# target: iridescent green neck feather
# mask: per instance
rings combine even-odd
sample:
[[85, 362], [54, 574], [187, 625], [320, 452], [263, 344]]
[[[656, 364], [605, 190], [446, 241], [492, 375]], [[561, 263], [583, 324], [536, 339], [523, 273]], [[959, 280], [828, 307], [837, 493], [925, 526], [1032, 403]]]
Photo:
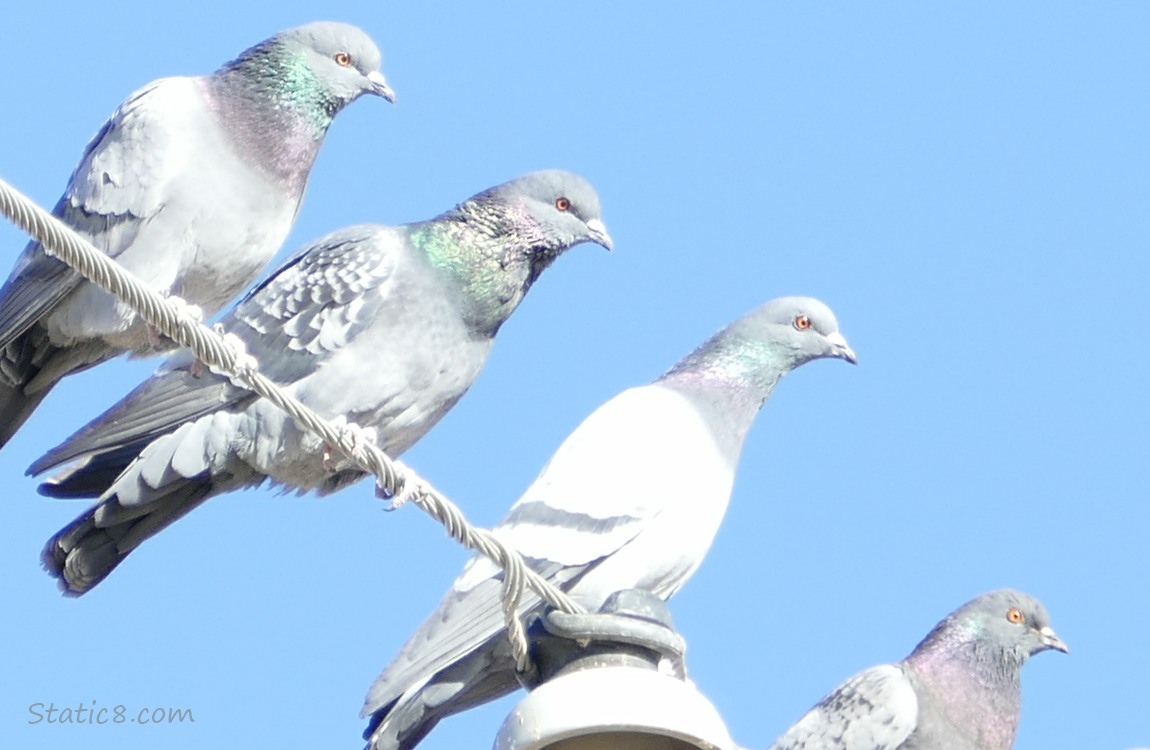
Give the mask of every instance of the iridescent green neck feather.
[[464, 321], [478, 336], [493, 336], [514, 311], [545, 266], [558, 255], [537, 244], [542, 241], [532, 222], [527, 222], [510, 211], [497, 210], [492, 206], [477, 206], [469, 202], [433, 220], [412, 225], [410, 229], [410, 242], [426, 255], [431, 265], [445, 273], [460, 288]]
[[277, 176], [294, 188], [301, 188], [312, 166], [326, 132], [342, 104], [331, 95], [310, 66], [306, 50], [289, 48], [273, 40], [248, 51], [225, 66], [208, 80], [210, 102], [223, 120], [224, 130], [237, 144], [237, 153]]
[[795, 365], [789, 350], [779, 344], [759, 338], [751, 338], [729, 328], [714, 336], [672, 368], [662, 379], [677, 383], [703, 383], [708, 390], [719, 392], [735, 391], [753, 399], [766, 399], [780, 378]]
[[719, 442], [727, 444], [736, 456], [756, 416], [778, 382], [795, 364], [787, 349], [762, 339], [744, 336], [733, 326], [717, 334], [677, 364], [660, 379], [660, 383], [686, 394], [709, 420]]

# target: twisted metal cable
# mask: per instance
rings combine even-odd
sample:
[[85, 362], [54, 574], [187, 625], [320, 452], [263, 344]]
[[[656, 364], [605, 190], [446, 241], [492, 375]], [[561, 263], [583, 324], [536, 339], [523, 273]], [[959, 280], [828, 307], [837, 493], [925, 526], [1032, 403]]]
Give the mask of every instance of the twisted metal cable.
[[338, 427], [294, 398], [258, 371], [258, 363], [221, 333], [197, 321], [188, 311], [145, 286], [137, 278], [0, 177], [0, 212], [39, 242], [46, 253], [66, 263], [98, 286], [126, 302], [140, 317], [170, 339], [189, 349], [204, 365], [271, 402], [375, 477], [379, 494], [393, 500], [395, 507], [410, 501], [444, 526], [452, 539], [488, 557], [505, 570], [502, 604], [517, 666], [523, 672], [530, 667], [526, 634], [516, 612], [526, 585], [555, 608], [572, 613], [583, 613], [583, 608], [527, 566], [521, 556], [498, 540], [490, 531], [472, 525], [457, 506], [403, 464], [390, 458], [370, 441], [348, 429]]

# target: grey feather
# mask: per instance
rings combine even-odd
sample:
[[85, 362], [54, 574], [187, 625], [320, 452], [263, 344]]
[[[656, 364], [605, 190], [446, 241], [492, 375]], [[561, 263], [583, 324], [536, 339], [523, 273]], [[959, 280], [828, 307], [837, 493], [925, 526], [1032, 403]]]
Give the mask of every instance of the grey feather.
[[871, 668], [853, 677], [822, 700], [771, 746], [773, 750], [1008, 750], [1013, 744], [1020, 718], [1021, 702], [1020, 672], [1024, 663], [1035, 654], [1048, 649], [1069, 650], [1051, 629], [1045, 608], [1034, 598], [1017, 591], [1000, 590], [979, 597], [964, 605], [939, 623], [903, 662]]
[[[115, 112], [88, 145], [54, 214], [158, 292], [178, 296], [212, 316], [256, 278], [287, 238], [299, 208], [310, 171], [332, 118], [362, 93], [394, 98], [379, 71], [380, 51], [362, 30], [346, 24], [322, 22], [284, 31], [251, 48], [210, 76], [159, 79], [133, 93]], [[64, 377], [124, 353], [147, 354], [155, 352], [154, 338], [130, 308], [85, 280], [33, 242], [27, 246], [0, 292], [0, 444], [6, 443], [53, 386]]]
[[[599, 197], [586, 181], [570, 172], [537, 172], [483, 192], [433, 220], [396, 227], [365, 225], [338, 230], [296, 254], [241, 301], [222, 322], [260, 362], [262, 372], [324, 417], [344, 419], [375, 431], [378, 446], [396, 457], [422, 437], [465, 393], [481, 371], [500, 326], [512, 314], [543, 268], [572, 245], [588, 242], [611, 246], [600, 217]], [[131, 394], [32, 465], [33, 474], [75, 461], [40, 487], [44, 494], [63, 497], [96, 496], [98, 503], [89, 537], [69, 529], [48, 542], [44, 562], [69, 593], [81, 594], [104, 577], [139, 543], [211, 496], [268, 481], [294, 491], [332, 493], [365, 476], [346, 459], [325, 466], [321, 442], [275, 407], [212, 373], [197, 373], [188, 354], [177, 354]], [[115, 527], [126, 518], [133, 524], [133, 546], [109, 555], [106, 540], [125, 538]], [[101, 551], [97, 562], [80, 563], [90, 544]], [[140, 512], [168, 520], [150, 526], [139, 518]], [[81, 578], [69, 578], [72, 569], [85, 571]]]
[[[565, 442], [494, 532], [501, 540], [524, 555], [530, 566], [590, 609], [597, 609], [612, 592], [627, 588], [642, 588], [666, 599], [679, 590], [702, 561], [724, 515], [745, 437], [760, 409], [782, 376], [806, 362], [826, 356], [856, 361], [828, 307], [815, 299], [797, 297], [774, 300], [731, 324], [650, 385], [626, 391], [599, 408]], [[370, 719], [365, 735], [371, 750], [411, 749], [442, 718], [512, 691], [518, 687], [500, 604], [501, 571], [484, 557], [471, 560], [435, 613], [421, 626], [369, 690], [362, 714]], [[541, 600], [528, 592], [519, 608], [520, 617], [539, 609]], [[682, 467], [692, 466], [690, 482], [684, 478]]]

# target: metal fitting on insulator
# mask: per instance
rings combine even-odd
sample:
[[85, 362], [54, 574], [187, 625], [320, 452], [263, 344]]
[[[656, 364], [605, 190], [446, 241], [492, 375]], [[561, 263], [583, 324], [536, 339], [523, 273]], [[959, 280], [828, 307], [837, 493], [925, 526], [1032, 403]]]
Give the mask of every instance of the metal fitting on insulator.
[[736, 749], [715, 707], [686, 679], [684, 661], [685, 642], [674, 630], [669, 610], [662, 600], [644, 591], [628, 590], [611, 595], [597, 613], [574, 615], [551, 610], [531, 624], [528, 631], [534, 668], [523, 684], [531, 691], [504, 721], [494, 745], [495, 750], [732, 750]]

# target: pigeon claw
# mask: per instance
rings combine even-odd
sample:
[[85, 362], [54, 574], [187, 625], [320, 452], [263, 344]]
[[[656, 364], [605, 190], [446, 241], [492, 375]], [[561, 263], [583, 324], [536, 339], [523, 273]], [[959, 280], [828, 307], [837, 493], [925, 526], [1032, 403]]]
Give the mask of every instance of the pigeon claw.
[[429, 486], [413, 471], [396, 459], [393, 463], [400, 486], [394, 490], [385, 486], [379, 478], [376, 482], [375, 493], [377, 498], [388, 501], [389, 505], [385, 508], [388, 512], [397, 510], [417, 498], [427, 496], [430, 491]]
[[[376, 443], [377, 433], [375, 428], [369, 427], [365, 428], [341, 416], [332, 420], [333, 425], [339, 433], [342, 441], [347, 441], [353, 451], [357, 451], [361, 445]], [[343, 450], [339, 447], [330, 443], [325, 443], [322, 458], [322, 465], [325, 471], [332, 473], [338, 471], [343, 460]]]
[[150, 348], [154, 350], [159, 350], [163, 341], [163, 336], [153, 324], [149, 323], [147, 326], [147, 341]]

